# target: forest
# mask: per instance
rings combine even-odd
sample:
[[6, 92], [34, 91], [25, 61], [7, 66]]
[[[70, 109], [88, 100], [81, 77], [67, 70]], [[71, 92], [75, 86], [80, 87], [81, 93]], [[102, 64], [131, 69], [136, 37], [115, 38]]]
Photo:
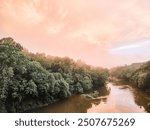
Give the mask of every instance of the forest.
[[138, 63], [134, 63], [130, 65], [120, 66], [121, 67], [116, 67], [110, 70], [110, 75], [113, 77], [117, 77], [115, 78], [121, 79], [128, 82], [133, 84], [139, 88], [145, 90], [150, 90], [150, 61], [146, 61], [148, 62]]
[[[69, 97], [76, 94], [80, 94], [97, 88], [105, 86], [109, 76], [108, 70], [103, 68], [98, 67], [94, 67], [86, 64], [79, 60], [75, 61], [67, 57], [61, 58], [60, 57], [48, 56], [38, 53], [36, 54], [29, 52], [25, 49], [18, 43], [14, 41], [11, 37], [10, 37], [0, 39], [0, 107], [0, 112], [23, 112], [31, 109], [49, 104], [51, 104]], [[137, 78], [138, 85], [142, 87], [148, 87], [141, 83], [144, 76], [145, 81], [149, 82], [148, 77], [150, 74], [145, 71], [146, 69], [150, 69], [150, 62], [145, 64], [144, 64], [142, 68], [134, 71], [131, 77], [133, 78]], [[126, 74], [131, 76], [131, 73]], [[127, 69], [121, 69], [125, 71]]]

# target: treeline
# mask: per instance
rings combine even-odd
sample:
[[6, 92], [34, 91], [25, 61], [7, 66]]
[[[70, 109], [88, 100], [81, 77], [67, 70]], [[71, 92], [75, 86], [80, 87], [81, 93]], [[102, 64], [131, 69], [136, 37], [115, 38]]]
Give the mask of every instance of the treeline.
[[135, 63], [127, 66], [126, 64], [126, 66], [118, 67], [111, 69], [111, 76], [116, 77], [120, 79], [122, 79], [126, 81], [130, 82], [134, 84], [138, 87], [142, 89], [150, 89], [150, 61], [143, 63]]
[[105, 85], [108, 77], [108, 70], [100, 68], [95, 68], [85, 64], [80, 61], [76, 62], [71, 59], [67, 57], [63, 58], [58, 57], [46, 56], [43, 54], [36, 54], [30, 53], [23, 48], [20, 44], [15, 42], [12, 38], [4, 38], [0, 40], [0, 112], [23, 112], [30, 109], [45, 105], [50, 104], [68, 97], [74, 94], [79, 94], [93, 89], [97, 87], [101, 87]]

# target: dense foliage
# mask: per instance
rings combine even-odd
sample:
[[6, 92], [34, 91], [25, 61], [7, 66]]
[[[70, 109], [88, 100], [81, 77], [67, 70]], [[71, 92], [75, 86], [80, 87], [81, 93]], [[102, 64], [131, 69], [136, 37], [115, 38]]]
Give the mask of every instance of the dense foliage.
[[135, 63], [131, 65], [120, 67], [113, 68], [111, 71], [111, 75], [118, 78], [122, 79], [129, 82], [133, 83], [138, 87], [144, 89], [150, 89], [150, 61], [143, 63]]
[[80, 61], [76, 62], [71, 59], [67, 57], [63, 58], [48, 56], [43, 55], [45, 54], [34, 54], [30, 53], [24, 49], [21, 45], [17, 43], [11, 38], [4, 38], [0, 40], [0, 112], [22, 112], [30, 109], [48, 104], [50, 104], [68, 97], [74, 94], [80, 94], [98, 87], [104, 86], [108, 77], [108, 70], [100, 68], [95, 68], [87, 65], [81, 62]]

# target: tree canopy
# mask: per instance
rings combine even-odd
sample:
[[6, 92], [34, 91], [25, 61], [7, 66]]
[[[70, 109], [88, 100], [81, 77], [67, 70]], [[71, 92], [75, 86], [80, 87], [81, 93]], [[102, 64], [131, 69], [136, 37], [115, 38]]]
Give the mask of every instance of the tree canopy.
[[112, 69], [111, 71], [111, 75], [115, 77], [119, 78], [132, 83], [136, 85], [138, 87], [142, 89], [150, 89], [150, 61], [142, 63], [135, 63], [127, 66], [117, 67]]
[[30, 53], [22, 47], [19, 43], [15, 42], [12, 38], [8, 37], [9, 38], [4, 38], [0, 40], [0, 112], [23, 112], [30, 109], [48, 104], [50, 104], [68, 97], [74, 94], [79, 94], [93, 89], [97, 87], [101, 87], [105, 85], [109, 74], [107, 69], [100, 68], [96, 68], [85, 64], [81, 62], [76, 62], [71, 59], [67, 57], [62, 58], [58, 57], [49, 56], [45, 56], [45, 54], [41, 54], [37, 53], [37, 54]]

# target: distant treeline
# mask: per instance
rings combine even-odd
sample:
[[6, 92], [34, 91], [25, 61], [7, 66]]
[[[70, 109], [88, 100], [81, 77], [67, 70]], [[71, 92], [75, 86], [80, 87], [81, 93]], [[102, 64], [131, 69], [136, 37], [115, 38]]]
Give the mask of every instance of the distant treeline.
[[133, 64], [120, 67], [118, 67], [111, 69], [111, 76], [116, 77], [120, 79], [122, 79], [129, 82], [134, 84], [138, 87], [142, 89], [150, 89], [150, 61], [143, 63], [133, 63]]
[[92, 67], [83, 63], [80, 61], [76, 62], [71, 59], [67, 57], [63, 58], [50, 56], [46, 56], [43, 54], [36, 54], [30, 53], [26, 50], [19, 44], [15, 42], [12, 38], [4, 38], [0, 40], [0, 112], [23, 112], [27, 110], [48, 104], [50, 104], [68, 97], [74, 94], [79, 94], [93, 89], [97, 87], [101, 87], [105, 85], [109, 74], [107, 69], [98, 68]]

